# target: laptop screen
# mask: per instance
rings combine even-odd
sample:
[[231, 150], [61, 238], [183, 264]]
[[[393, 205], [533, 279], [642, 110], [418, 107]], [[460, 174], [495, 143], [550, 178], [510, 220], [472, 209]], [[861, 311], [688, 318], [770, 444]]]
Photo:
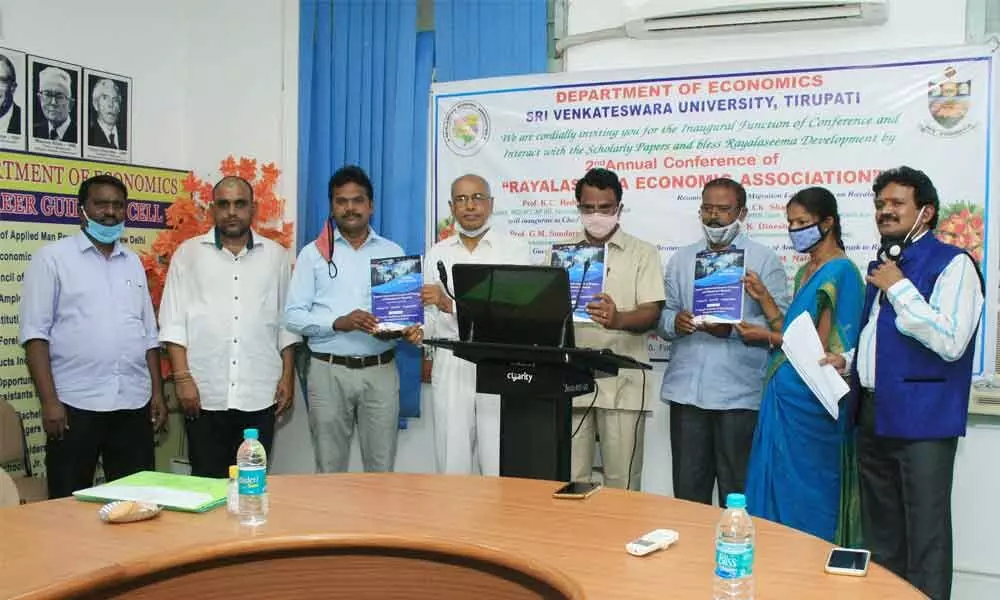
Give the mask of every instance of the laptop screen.
[[556, 267], [511, 265], [455, 264], [452, 273], [460, 340], [466, 341], [532, 345], [575, 347], [570, 313], [571, 309], [569, 281], [566, 269]]

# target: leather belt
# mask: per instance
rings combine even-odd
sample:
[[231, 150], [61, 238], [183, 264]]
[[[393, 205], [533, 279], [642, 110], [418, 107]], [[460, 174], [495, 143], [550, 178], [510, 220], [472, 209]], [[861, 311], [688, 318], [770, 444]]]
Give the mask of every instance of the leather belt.
[[360, 369], [390, 363], [394, 357], [394, 349], [391, 349], [379, 355], [363, 356], [341, 356], [324, 353], [310, 352], [312, 358], [330, 364], [334, 364], [344, 366], [351, 369]]

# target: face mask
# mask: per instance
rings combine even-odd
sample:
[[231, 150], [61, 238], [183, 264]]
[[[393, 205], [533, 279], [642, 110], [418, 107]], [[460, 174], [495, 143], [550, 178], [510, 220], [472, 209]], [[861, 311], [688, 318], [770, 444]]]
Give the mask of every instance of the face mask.
[[742, 222], [737, 220], [727, 226], [719, 227], [711, 227], [703, 224], [702, 226], [706, 239], [711, 245], [718, 246], [728, 246], [740, 233]]
[[471, 238], [477, 238], [483, 235], [486, 231], [490, 229], [490, 221], [488, 218], [481, 227], [471, 230], [463, 228], [456, 220], [455, 225], [456, 231], [462, 235]]
[[96, 241], [103, 244], [112, 244], [118, 241], [122, 237], [124, 228], [124, 220], [116, 225], [105, 225], [95, 221], [84, 213], [87, 220], [86, 233]]
[[617, 213], [612, 215], [595, 213], [581, 215], [581, 221], [585, 231], [595, 238], [602, 239], [608, 236], [614, 229], [618, 223], [619, 218]]
[[793, 247], [798, 253], [806, 253], [818, 244], [825, 236], [817, 224], [813, 224], [797, 229], [788, 229], [789, 237]]
[[884, 260], [888, 259], [894, 261], [899, 259], [904, 249], [912, 243], [911, 237], [921, 224], [921, 220], [925, 207], [921, 207], [915, 222], [910, 231], [901, 239], [897, 237], [883, 236], [879, 255]]

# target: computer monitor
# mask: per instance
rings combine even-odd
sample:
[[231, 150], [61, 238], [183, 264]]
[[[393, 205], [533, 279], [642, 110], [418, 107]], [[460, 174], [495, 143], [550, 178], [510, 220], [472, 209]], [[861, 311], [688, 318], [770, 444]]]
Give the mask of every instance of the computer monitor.
[[452, 275], [460, 340], [465, 341], [575, 348], [571, 310], [569, 278], [566, 270], [558, 267], [513, 265], [455, 264]]

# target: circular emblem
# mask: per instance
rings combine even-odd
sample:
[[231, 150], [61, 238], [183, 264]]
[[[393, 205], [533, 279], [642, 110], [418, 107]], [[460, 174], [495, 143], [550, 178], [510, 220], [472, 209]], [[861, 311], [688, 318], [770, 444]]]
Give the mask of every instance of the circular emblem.
[[477, 153], [488, 141], [491, 133], [489, 117], [484, 108], [476, 102], [466, 101], [457, 104], [447, 111], [443, 125], [443, 135], [445, 143], [452, 152], [461, 156], [471, 156]]

